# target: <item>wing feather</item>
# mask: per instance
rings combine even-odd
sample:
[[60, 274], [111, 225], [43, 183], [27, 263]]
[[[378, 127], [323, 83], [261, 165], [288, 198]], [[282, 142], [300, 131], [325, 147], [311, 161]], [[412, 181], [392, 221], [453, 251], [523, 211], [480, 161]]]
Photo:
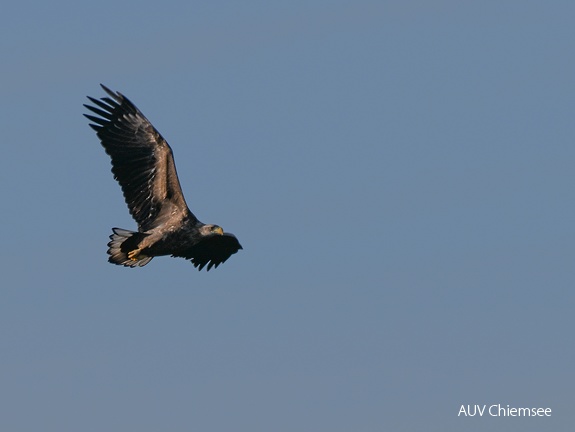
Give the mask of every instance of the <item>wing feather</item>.
[[103, 90], [111, 97], [104, 97], [99, 100], [87, 97], [95, 106], [85, 105], [91, 112], [97, 115], [83, 114], [92, 122], [90, 126], [96, 131], [106, 152], [111, 158], [113, 175], [121, 187], [130, 212], [143, 232], [155, 226], [160, 216], [169, 212], [169, 217], [188, 218], [197, 220], [187, 207], [178, 178], [171, 148], [166, 141], [134, 104], [119, 92], [114, 92], [102, 85]]
[[172, 255], [173, 256], [182, 257], [191, 260], [193, 264], [198, 270], [202, 270], [207, 264], [207, 272], [213, 267], [216, 268], [239, 250], [243, 249], [236, 237], [232, 234], [228, 233], [224, 233], [223, 235], [215, 234], [204, 237], [202, 240], [188, 250]]

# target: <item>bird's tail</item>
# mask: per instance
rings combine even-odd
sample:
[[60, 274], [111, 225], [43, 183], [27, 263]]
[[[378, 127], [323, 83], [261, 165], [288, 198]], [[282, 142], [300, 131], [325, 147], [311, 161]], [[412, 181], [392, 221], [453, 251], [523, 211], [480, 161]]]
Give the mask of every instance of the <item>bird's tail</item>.
[[111, 263], [131, 267], [140, 267], [144, 266], [152, 260], [152, 257], [140, 253], [138, 246], [139, 243], [146, 234], [117, 228], [112, 228], [113, 234], [109, 236], [111, 240], [108, 244], [109, 248], [107, 252], [110, 256], [108, 260]]

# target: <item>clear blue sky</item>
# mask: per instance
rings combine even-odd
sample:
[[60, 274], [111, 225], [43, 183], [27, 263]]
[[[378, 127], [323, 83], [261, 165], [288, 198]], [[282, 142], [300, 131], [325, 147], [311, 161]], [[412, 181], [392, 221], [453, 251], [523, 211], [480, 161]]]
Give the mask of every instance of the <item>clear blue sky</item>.
[[[574, 423], [575, 190], [575, 59], [574, 3], [570, 1], [311, 1], [8, 2], [0, 15], [2, 154], [0, 161], [2, 216], [0, 315], [0, 430], [8, 432], [194, 431], [211, 432], [486, 431], [569, 431]], [[214, 271], [199, 273], [183, 259], [157, 258], [143, 269], [127, 269], [107, 264], [106, 245], [112, 227], [135, 228], [110, 170], [109, 160], [82, 115], [86, 95], [101, 97], [100, 81], [132, 99], [172, 145], [186, 201], [202, 222], [218, 224], [237, 235], [245, 249]], [[498, 404], [520, 407], [551, 407], [551, 418], [458, 418], [461, 404]]]

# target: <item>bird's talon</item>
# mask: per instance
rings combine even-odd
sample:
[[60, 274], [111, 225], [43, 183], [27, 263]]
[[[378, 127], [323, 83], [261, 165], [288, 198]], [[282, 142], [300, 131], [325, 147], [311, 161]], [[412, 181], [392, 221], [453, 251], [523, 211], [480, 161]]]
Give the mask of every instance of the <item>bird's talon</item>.
[[139, 248], [129, 252], [128, 253], [127, 255], [130, 260], [134, 261], [138, 261], [138, 257], [141, 251]]

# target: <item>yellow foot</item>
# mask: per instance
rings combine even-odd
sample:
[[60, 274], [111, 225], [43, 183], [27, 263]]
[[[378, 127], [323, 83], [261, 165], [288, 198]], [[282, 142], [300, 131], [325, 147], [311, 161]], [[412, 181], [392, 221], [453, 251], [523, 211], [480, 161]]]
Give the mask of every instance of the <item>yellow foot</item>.
[[139, 258], [138, 258], [141, 251], [141, 250], [142, 249], [138, 248], [134, 250], [129, 252], [128, 253], [127, 255], [130, 260], [134, 261], [138, 261]]

